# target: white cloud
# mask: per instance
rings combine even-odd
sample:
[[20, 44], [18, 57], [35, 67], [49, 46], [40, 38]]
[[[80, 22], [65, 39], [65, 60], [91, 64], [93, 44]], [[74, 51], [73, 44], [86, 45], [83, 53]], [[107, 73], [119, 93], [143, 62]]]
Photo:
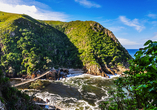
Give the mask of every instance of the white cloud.
[[86, 0], [76, 0], [74, 1], [79, 3], [79, 4], [84, 6], [88, 8], [94, 7], [98, 8], [102, 7], [100, 5], [90, 1]]
[[17, 2], [16, 4], [14, 1], [14, 4], [11, 4], [4, 2], [1, 0], [0, 3], [0, 11], [8, 12], [12, 13], [25, 14], [26, 14], [36, 19], [45, 20], [55, 20], [66, 21], [68, 16], [65, 14], [64, 13], [51, 11], [43, 10], [39, 8], [34, 5], [22, 5]]
[[127, 39], [122, 38], [118, 38], [119, 42], [123, 45], [137, 45], [140, 44], [133, 41], [131, 41]]
[[157, 15], [155, 14], [148, 14], [147, 16], [151, 18], [156, 19], [157, 17]]
[[16, 5], [20, 3], [22, 3], [22, 1], [20, 0], [0, 0], [0, 2], [10, 4]]
[[119, 18], [121, 22], [122, 22], [126, 25], [132, 27], [133, 27], [139, 32], [141, 32], [145, 27], [144, 26], [139, 24], [138, 19], [135, 19], [131, 20], [127, 18], [124, 16], [120, 16]]

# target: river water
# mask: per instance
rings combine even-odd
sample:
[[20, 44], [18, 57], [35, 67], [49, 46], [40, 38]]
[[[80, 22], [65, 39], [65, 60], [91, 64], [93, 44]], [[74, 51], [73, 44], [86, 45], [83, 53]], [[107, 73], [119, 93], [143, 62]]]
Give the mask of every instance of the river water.
[[[75, 74], [71, 74], [66, 78], [52, 82], [44, 89], [41, 91], [35, 94], [35, 96], [44, 100], [45, 102], [47, 98], [50, 102], [50, 104], [56, 105], [67, 110], [100, 110], [99, 106], [102, 101], [104, 101], [108, 100], [110, 96], [108, 93], [109, 90], [116, 89], [113, 82], [115, 80], [120, 76], [118, 75], [109, 75], [110, 78], [107, 78], [99, 76], [89, 75], [91, 74], [73, 73]], [[34, 93], [32, 92], [24, 92], [31, 96]], [[14, 81], [13, 79], [12, 83], [19, 83], [22, 81]]]
[[[80, 73], [80, 74], [69, 75], [68, 78], [55, 81], [56, 82], [53, 82], [49, 85], [43, 90], [35, 95], [35, 96], [44, 100], [45, 102], [47, 98], [49, 100], [51, 101], [49, 103], [53, 104], [65, 109], [66, 110], [97, 110], [101, 109], [99, 107], [100, 102], [103, 101], [108, 100], [110, 96], [109, 97], [108, 91], [112, 89], [115, 89], [115, 87], [113, 83], [113, 80], [117, 79], [119, 75], [111, 76], [111, 78], [105, 78], [100, 76], [96, 76], [88, 74], [84, 74]], [[33, 93], [31, 92], [27, 92], [27, 94], [31, 95]]]

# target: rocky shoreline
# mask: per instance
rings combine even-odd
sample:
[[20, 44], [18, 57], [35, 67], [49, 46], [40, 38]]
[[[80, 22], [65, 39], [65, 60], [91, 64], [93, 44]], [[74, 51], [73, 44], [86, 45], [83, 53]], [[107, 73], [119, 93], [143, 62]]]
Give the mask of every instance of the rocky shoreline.
[[[75, 75], [80, 73], [83, 74], [84, 74], [84, 71], [81, 69], [69, 69], [68, 71], [69, 73], [67, 74], [72, 76], [72, 75], [76, 76]], [[49, 75], [52, 75], [53, 72], [55, 75], [55, 71], [53, 69], [50, 74], [46, 76], [45, 75], [44, 79], [40, 79], [40, 80], [45, 81], [54, 81], [50, 79], [48, 78], [52, 76]], [[38, 103], [45, 104], [46, 102], [42, 99], [35, 97], [34, 96], [33, 101], [34, 103]], [[23, 80], [23, 81], [32, 80], [30, 79], [16, 78], [15, 78], [11, 78], [9, 79]], [[40, 107], [44, 108], [46, 106], [44, 105], [40, 105]], [[120, 77], [125, 77], [124, 73], [123, 75], [122, 73]], [[22, 90], [25, 91], [27, 91], [27, 89]], [[36, 89], [32, 89], [33, 91]], [[28, 89], [29, 91], [31, 90], [29, 89]], [[41, 90], [37, 91], [40, 92], [40, 91]], [[90, 73], [85, 73], [88, 74]], [[66, 76], [69, 77], [71, 76]], [[110, 77], [105, 77], [108, 78]], [[120, 75], [119, 73], [118, 75]], [[60, 110], [59, 108], [58, 110]]]
[[[55, 80], [59, 80], [61, 78], [65, 78], [69, 76], [69, 75], [78, 74], [76, 73], [85, 74], [89, 74], [99, 76], [97, 75], [108, 78], [110, 77], [108, 76], [107, 73], [105, 73], [103, 74], [103, 72], [102, 73], [102, 74], [91, 73], [90, 72], [85, 70], [84, 68], [82, 69], [70, 69], [65, 68], [61, 69], [51, 69], [51, 72], [48, 72], [50, 73], [40, 78], [40, 79], [53, 80], [51, 81]], [[10, 80], [18, 80], [22, 82], [30, 80], [39, 76], [43, 74], [35, 73], [31, 75], [22, 75], [14, 78], [10, 77]], [[111, 71], [110, 73], [111, 75], [115, 75], [115, 74], [119, 75], [124, 76], [123, 73], [125, 71], [130, 69], [126, 68], [125, 68], [121, 66], [117, 66], [119, 67], [108, 69]], [[60, 70], [62, 70], [62, 76], [59, 74], [61, 73]], [[104, 74], [106, 74], [105, 76]], [[112, 74], [111, 73], [112, 72]]]

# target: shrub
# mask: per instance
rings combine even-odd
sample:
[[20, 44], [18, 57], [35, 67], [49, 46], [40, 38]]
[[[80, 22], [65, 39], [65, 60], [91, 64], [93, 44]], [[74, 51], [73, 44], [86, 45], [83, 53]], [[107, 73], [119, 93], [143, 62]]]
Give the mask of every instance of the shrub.
[[127, 110], [144, 109], [148, 109], [157, 110], [157, 67], [156, 69], [157, 63], [157, 43], [156, 41], [152, 42], [153, 41], [149, 40], [143, 45], [146, 46], [143, 50], [137, 51], [135, 55], [135, 59], [133, 59], [129, 61], [130, 65], [130, 71], [125, 71], [126, 77], [120, 78], [115, 81], [115, 85], [117, 86], [117, 90], [111, 91], [110, 92], [112, 98], [110, 98], [110, 101], [105, 101], [100, 104], [100, 108], [103, 110]]

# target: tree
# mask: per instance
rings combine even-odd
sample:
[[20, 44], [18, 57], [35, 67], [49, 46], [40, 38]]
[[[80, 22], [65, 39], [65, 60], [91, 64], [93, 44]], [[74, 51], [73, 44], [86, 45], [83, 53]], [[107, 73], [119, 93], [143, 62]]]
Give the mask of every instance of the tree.
[[115, 90], [110, 91], [110, 93], [112, 97], [109, 101], [105, 101], [100, 104], [100, 108], [103, 110], [129, 110], [142, 109], [146, 109], [157, 110], [157, 41], [153, 41], [149, 40], [143, 45], [146, 46], [143, 50], [141, 50], [137, 51], [135, 55], [135, 59], [130, 60], [129, 62], [130, 66], [130, 70], [125, 72], [125, 76], [127, 77], [122, 77], [118, 78], [115, 82], [115, 84], [117, 87], [117, 89]]

